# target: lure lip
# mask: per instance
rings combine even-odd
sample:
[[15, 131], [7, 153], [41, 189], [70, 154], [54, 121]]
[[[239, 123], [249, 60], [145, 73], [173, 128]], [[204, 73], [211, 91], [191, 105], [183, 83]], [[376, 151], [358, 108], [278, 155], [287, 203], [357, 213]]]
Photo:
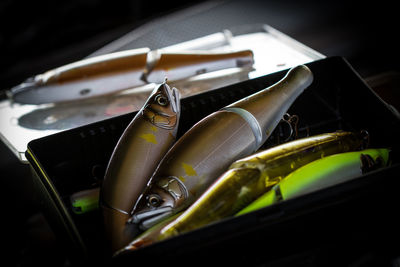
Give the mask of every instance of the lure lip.
[[135, 214], [129, 219], [127, 223], [134, 224], [138, 226], [141, 230], [146, 230], [150, 228], [158, 223], [164, 219], [168, 218], [169, 216], [173, 214], [173, 207], [171, 206], [163, 206], [161, 207], [156, 208], [149, 210], [145, 210]]
[[[168, 99], [170, 102], [171, 107], [172, 111], [176, 114], [180, 112], [180, 93], [178, 89], [174, 87], [171, 88], [167, 83], [167, 79], [166, 77], [164, 81], [161, 85], [164, 89], [164, 91], [167, 95]], [[159, 86], [156, 86], [152, 93], [155, 93], [158, 89], [159, 91]]]
[[142, 211], [135, 214], [129, 219], [129, 223], [135, 223], [137, 224], [141, 222], [147, 218], [155, 217], [158, 216], [163, 213], [169, 211], [173, 208], [169, 206], [163, 206], [165, 207], [161, 207], [146, 211]]
[[[130, 223], [138, 224], [141, 229], [145, 230], [158, 223], [169, 216], [177, 212], [176, 208], [177, 204], [187, 199], [189, 194], [184, 184], [176, 177], [170, 176], [159, 180], [151, 190], [149, 185], [138, 199], [131, 213]], [[159, 206], [153, 206], [149, 204], [148, 199], [143, 196], [149, 196], [154, 194], [162, 200]], [[140, 212], [136, 212], [139, 208]]]
[[165, 211], [159, 215], [149, 218], [143, 221], [139, 224], [139, 228], [142, 230], [146, 230], [157, 224], [163, 220], [167, 218], [173, 214], [173, 211], [171, 206], [170, 209], [166, 211]]
[[170, 94], [169, 97], [172, 100], [171, 103], [172, 110], [176, 113], [179, 113], [180, 111], [180, 93], [178, 89], [174, 87], [170, 88], [166, 83], [166, 79], [164, 83], [168, 89], [167, 90], [168, 93]]

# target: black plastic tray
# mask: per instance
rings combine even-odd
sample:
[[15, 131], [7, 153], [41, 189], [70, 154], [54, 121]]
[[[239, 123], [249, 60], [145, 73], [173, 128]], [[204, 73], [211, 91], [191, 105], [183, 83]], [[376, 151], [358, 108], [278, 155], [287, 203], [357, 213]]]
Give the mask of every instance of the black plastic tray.
[[[370, 147], [391, 147], [392, 165], [384, 169], [372, 172], [359, 179], [310, 194], [239, 217], [225, 220], [136, 251], [122, 257], [111, 260], [105, 249], [101, 215], [99, 211], [81, 215], [72, 214], [68, 198], [74, 192], [94, 187], [99, 183], [116, 142], [135, 113], [125, 115], [95, 123], [31, 141], [28, 145], [26, 156], [33, 168], [38, 192], [48, 219], [56, 234], [69, 252], [72, 262], [91, 262], [130, 265], [136, 262], [190, 264], [201, 264], [214, 263], [219, 259], [225, 263], [250, 265], [268, 264], [272, 266], [302, 265], [307, 266], [346, 264], [359, 261], [389, 261], [400, 255], [386, 240], [393, 242], [398, 241], [399, 236], [397, 212], [399, 205], [396, 195], [399, 185], [400, 160], [399, 155], [400, 119], [362, 80], [344, 58], [332, 57], [307, 64], [314, 74], [314, 82], [295, 102], [288, 112], [299, 116], [299, 137], [340, 130], [360, 131], [365, 129], [370, 135]], [[190, 97], [182, 99], [182, 114], [178, 137], [201, 118], [237, 100], [273, 84], [285, 75], [286, 70]], [[264, 147], [276, 144], [282, 127], [278, 127]]]

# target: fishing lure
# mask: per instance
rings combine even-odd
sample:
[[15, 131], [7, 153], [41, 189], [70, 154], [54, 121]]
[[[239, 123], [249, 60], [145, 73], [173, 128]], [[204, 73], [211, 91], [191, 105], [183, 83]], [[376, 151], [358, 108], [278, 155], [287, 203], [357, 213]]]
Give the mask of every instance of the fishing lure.
[[335, 132], [296, 140], [262, 151], [244, 159], [239, 160], [232, 164], [229, 170], [226, 172], [192, 205], [179, 217], [169, 225], [163, 229], [159, 239], [163, 239], [180, 233], [189, 231], [212, 222], [234, 215], [243, 208], [267, 191], [289, 173], [313, 161], [332, 154], [355, 150], [361, 147], [365, 139], [363, 134], [356, 134], [349, 132]]
[[178, 217], [162, 229], [158, 229], [144, 238], [135, 239], [125, 250], [133, 250], [142, 246], [180, 234], [197, 228], [226, 217], [235, 215], [237, 212], [267, 191], [274, 185], [278, 183], [284, 176], [296, 169], [322, 157], [337, 153], [349, 151], [357, 149], [363, 146], [365, 142], [365, 133], [357, 134], [349, 132], [336, 132], [334, 133], [328, 133], [296, 140], [259, 152], [253, 155], [237, 161], [230, 165], [230, 169], [223, 174], [215, 183], [211, 185], [201, 197]]
[[361, 151], [342, 153], [330, 156], [314, 161], [302, 167], [291, 173], [269, 191], [260, 197], [245, 208], [240, 211], [237, 215], [242, 215], [287, 199], [292, 198], [353, 179], [373, 169], [383, 167], [388, 164], [389, 153], [389, 149], [369, 149]]
[[294, 101], [312, 82], [313, 76], [308, 67], [301, 65], [290, 70], [283, 79], [271, 86], [211, 114], [200, 121], [185, 133], [173, 146], [164, 157], [143, 193], [135, 206], [131, 222], [136, 224], [145, 229], [189, 206], [226, 170], [233, 161], [249, 155], [258, 149], [265, 141]]
[[97, 210], [99, 206], [98, 204], [99, 196], [99, 188], [92, 188], [94, 189], [90, 189], [81, 191], [75, 193], [70, 196], [70, 199], [72, 210], [75, 214], [82, 214], [87, 213], [94, 210]]
[[142, 108], [136, 115], [124, 131], [113, 152], [106, 171], [100, 194], [100, 201], [103, 212], [106, 232], [111, 241], [113, 250], [118, 249], [127, 244], [133, 238], [124, 232], [125, 224], [128, 219], [136, 201], [160, 161], [175, 140], [180, 116], [180, 99], [178, 90], [175, 88], [170, 88], [165, 82], [154, 90]]
[[34, 104], [53, 103], [82, 100], [144, 85], [150, 83], [161, 83], [166, 76], [171, 81], [185, 79], [200, 74], [224, 69], [249, 67], [253, 65], [253, 51], [247, 50], [228, 52], [209, 52], [203, 51], [187, 52], [169, 52], [161, 50], [150, 51], [147, 47], [111, 53], [85, 59], [71, 63], [32, 77], [8, 91], [9, 98], [16, 102], [26, 104]]

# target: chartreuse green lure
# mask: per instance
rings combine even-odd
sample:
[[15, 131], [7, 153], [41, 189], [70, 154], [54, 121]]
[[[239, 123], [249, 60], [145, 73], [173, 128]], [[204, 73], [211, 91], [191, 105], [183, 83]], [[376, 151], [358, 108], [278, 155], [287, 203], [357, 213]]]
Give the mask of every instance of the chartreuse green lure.
[[73, 194], [70, 197], [71, 204], [72, 210], [75, 214], [82, 214], [87, 213], [94, 210], [97, 210], [99, 207], [98, 202], [99, 204], [99, 188], [93, 188], [95, 189], [90, 189], [81, 191]]
[[287, 199], [292, 198], [324, 188], [353, 179], [360, 176], [364, 173], [377, 168], [388, 165], [389, 149], [368, 149], [362, 151], [341, 153], [325, 157], [321, 159], [312, 162], [299, 168], [288, 175], [277, 184], [269, 191], [260, 197], [245, 208], [236, 214], [241, 215], [273, 204]]

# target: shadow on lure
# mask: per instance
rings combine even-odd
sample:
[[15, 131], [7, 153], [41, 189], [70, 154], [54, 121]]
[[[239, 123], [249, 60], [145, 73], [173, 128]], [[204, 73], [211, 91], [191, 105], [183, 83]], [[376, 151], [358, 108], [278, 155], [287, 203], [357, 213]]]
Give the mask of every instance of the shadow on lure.
[[182, 210], [192, 204], [228, 167], [234, 161], [254, 153], [266, 140], [295, 100], [312, 82], [313, 76], [308, 67], [301, 65], [291, 69], [282, 80], [263, 90], [236, 102], [204, 118], [187, 131], [172, 147], [165, 156], [158, 167], [145, 190], [135, 205], [130, 223], [138, 225], [143, 229], [147, 229], [168, 217]]
[[307, 164], [324, 156], [350, 151], [356, 150], [362, 147], [365, 142], [365, 135], [348, 132], [334, 132], [300, 139], [265, 150], [234, 162], [226, 172], [218, 178], [216, 182], [210, 186], [204, 194], [180, 216], [175, 219], [169, 224], [163, 224], [163, 227], [157, 227], [150, 232], [147, 232], [132, 242], [123, 250], [120, 253], [135, 249], [144, 245], [174, 236], [194, 229], [226, 217], [233, 216], [244, 207], [256, 199], [276, 184], [285, 176], [297, 169]]

